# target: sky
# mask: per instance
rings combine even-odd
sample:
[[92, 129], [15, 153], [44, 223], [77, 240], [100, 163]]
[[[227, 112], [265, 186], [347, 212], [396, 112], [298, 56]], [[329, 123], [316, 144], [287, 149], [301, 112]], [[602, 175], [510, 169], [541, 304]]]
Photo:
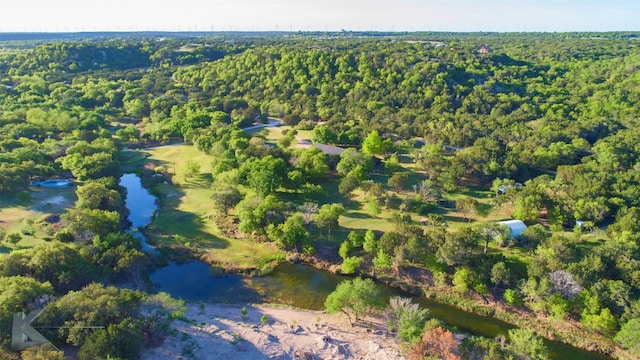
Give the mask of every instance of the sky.
[[640, 0], [322, 0], [72, 0], [0, 0], [0, 32], [148, 31], [318, 31], [495, 31], [499, 32], [526, 31], [562, 32], [567, 31], [640, 31]]

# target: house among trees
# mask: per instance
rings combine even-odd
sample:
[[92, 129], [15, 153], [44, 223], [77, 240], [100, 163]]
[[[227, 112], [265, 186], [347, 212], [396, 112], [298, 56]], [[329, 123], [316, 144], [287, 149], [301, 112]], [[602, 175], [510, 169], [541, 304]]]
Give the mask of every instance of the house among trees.
[[341, 147], [324, 144], [319, 143], [315, 143], [312, 145], [320, 149], [324, 154], [329, 156], [332, 155], [341, 155], [344, 151], [345, 149]]
[[509, 228], [511, 232], [511, 236], [514, 238], [519, 238], [520, 234], [528, 227], [520, 220], [505, 220], [507, 221], [502, 221], [496, 222], [501, 225], [505, 225]]
[[492, 49], [486, 44], [484, 44], [477, 48], [477, 53], [484, 54], [488, 54], [492, 52]]

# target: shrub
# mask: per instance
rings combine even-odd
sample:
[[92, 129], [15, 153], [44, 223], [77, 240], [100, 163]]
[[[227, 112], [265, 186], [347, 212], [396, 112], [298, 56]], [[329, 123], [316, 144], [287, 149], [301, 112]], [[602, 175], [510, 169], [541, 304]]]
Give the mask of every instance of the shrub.
[[507, 289], [504, 294], [503, 296], [506, 302], [511, 305], [518, 306], [522, 306], [523, 302], [520, 294], [515, 290], [511, 289]]

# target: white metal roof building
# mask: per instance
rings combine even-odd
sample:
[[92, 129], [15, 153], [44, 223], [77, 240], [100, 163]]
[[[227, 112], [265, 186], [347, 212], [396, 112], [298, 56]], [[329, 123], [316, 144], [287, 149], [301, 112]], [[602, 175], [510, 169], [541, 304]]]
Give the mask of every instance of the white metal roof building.
[[502, 224], [507, 226], [509, 227], [511, 231], [511, 235], [516, 238], [520, 238], [519, 237], [522, 231], [523, 231], [528, 227], [520, 220], [507, 220], [505, 221], [499, 221], [498, 224]]

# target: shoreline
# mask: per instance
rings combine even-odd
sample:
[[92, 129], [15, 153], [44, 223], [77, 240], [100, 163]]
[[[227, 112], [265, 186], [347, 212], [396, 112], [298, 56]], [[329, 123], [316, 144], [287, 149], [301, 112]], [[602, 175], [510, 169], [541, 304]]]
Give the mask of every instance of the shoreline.
[[[406, 359], [400, 349], [402, 343], [389, 332], [381, 317], [370, 317], [352, 327], [342, 314], [330, 315], [323, 311], [306, 310], [282, 305], [268, 304], [234, 305], [188, 302], [184, 320], [174, 320], [171, 333], [158, 347], [144, 349], [142, 360], [197, 359], [294, 359], [319, 358], [345, 359], [349, 358], [372, 359]], [[243, 306], [247, 309], [246, 315], [242, 315]], [[266, 322], [261, 321], [266, 314]]]
[[[580, 327], [575, 321], [570, 319], [563, 322], [566, 326], [560, 327], [550, 322], [552, 319], [537, 316], [524, 309], [513, 309], [507, 312], [507, 305], [490, 297], [482, 299], [480, 297], [471, 295], [467, 297], [452, 292], [450, 288], [437, 287], [427, 282], [425, 287], [417, 284], [414, 278], [416, 273], [404, 268], [400, 275], [396, 276], [392, 281], [389, 274], [377, 274], [375, 281], [386, 285], [426, 299], [430, 301], [453, 307], [471, 314], [490, 318], [513, 327], [528, 328], [534, 329], [537, 333], [552, 342], [584, 351], [590, 352], [598, 358], [613, 358], [617, 355], [621, 354], [618, 349], [603, 341], [600, 335], [588, 332]], [[310, 267], [334, 273], [335, 266], [327, 262], [315, 263], [307, 257], [306, 261], [295, 261]], [[239, 271], [235, 269], [230, 270], [219, 267], [220, 271], [247, 276], [263, 276], [251, 271]], [[364, 271], [361, 275], [368, 277], [372, 276]], [[327, 269], [326, 265], [331, 265], [333, 269]], [[575, 342], [570, 340], [579, 339]]]

